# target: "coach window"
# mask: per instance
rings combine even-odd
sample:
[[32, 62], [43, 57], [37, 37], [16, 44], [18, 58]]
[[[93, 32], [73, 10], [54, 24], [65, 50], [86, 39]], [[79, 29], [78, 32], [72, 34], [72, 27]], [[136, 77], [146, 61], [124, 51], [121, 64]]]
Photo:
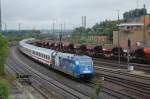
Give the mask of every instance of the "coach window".
[[46, 55], [44, 53], [44, 59], [46, 59]]
[[48, 56], [48, 60], [50, 60], [50, 56]]
[[45, 59], [47, 59], [47, 56], [45, 54]]
[[46, 56], [45, 54], [45, 58], [46, 60]]
[[43, 54], [43, 58], [45, 58], [45, 54]]

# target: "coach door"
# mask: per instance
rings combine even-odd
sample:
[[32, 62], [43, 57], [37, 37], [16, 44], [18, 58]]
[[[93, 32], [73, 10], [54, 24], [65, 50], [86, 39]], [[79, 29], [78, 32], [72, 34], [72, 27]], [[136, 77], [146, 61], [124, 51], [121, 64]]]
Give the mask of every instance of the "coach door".
[[52, 59], [52, 68], [54, 68], [55, 64], [55, 59], [56, 53], [54, 52], [53, 51], [51, 55]]

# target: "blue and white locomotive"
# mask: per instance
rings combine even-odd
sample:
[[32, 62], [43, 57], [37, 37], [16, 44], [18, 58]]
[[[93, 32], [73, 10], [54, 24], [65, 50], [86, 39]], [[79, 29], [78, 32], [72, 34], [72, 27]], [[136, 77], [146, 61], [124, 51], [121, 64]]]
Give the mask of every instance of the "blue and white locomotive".
[[90, 79], [92, 78], [94, 74], [94, 70], [92, 58], [88, 56], [82, 55], [78, 55], [66, 53], [59, 52], [54, 50], [43, 48], [35, 46], [29, 43], [30, 42], [35, 39], [26, 39], [21, 41], [20, 40], [19, 46], [20, 44], [20, 51], [21, 51], [25, 54], [34, 59], [42, 63], [47, 65], [53, 69], [57, 70], [74, 77], [77, 78], [82, 79], [87, 78], [85, 79]]

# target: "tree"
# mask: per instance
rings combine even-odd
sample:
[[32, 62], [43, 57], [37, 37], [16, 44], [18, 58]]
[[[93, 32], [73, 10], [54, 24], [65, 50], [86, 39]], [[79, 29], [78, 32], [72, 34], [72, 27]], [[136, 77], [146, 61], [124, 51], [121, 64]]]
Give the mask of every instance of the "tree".
[[0, 33], [0, 75], [4, 75], [4, 63], [5, 63], [8, 56], [9, 51], [8, 44], [8, 43], [5, 37]]
[[8, 83], [4, 80], [1, 80], [0, 83], [0, 99], [8, 99], [9, 93], [9, 87]]
[[143, 8], [141, 9], [137, 9], [131, 10], [127, 12], [126, 11], [123, 15], [124, 20], [126, 21], [130, 19], [134, 19], [142, 16], [146, 14], [147, 14], [147, 9]]
[[105, 35], [109, 37], [111, 41], [112, 39], [113, 31], [117, 30], [117, 26], [118, 22], [117, 21], [105, 20], [105, 21], [98, 23], [97, 23], [92, 27], [92, 31], [93, 29], [97, 35]]

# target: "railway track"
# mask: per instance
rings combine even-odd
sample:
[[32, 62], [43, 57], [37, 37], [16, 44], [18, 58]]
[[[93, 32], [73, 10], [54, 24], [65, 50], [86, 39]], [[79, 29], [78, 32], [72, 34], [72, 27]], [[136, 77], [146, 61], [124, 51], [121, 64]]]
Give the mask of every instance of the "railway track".
[[[65, 98], [69, 98], [70, 97], [72, 99], [87, 99], [90, 97], [85, 95], [84, 95], [79, 92], [75, 91], [75, 90], [63, 85], [59, 82], [42, 74], [41, 73], [36, 71], [28, 66], [29, 67], [26, 66], [21, 67], [23, 68], [19, 68], [22, 69], [22, 71], [23, 71], [30, 74], [31, 76], [32, 74], [32, 79], [36, 80], [36, 82], [38, 82], [42, 84], [43, 85], [47, 85], [55, 87], [58, 91], [66, 95], [67, 97]], [[19, 69], [16, 67], [14, 68], [17, 70]], [[15, 65], [19, 65], [17, 64], [15, 63]], [[13, 62], [14, 64], [14, 61]]]
[[[102, 92], [109, 94], [111, 96], [113, 96], [117, 98], [118, 99], [119, 97], [119, 99], [124, 97], [124, 99], [137, 99], [133, 97], [128, 95], [129, 94], [125, 94], [120, 92], [116, 90], [110, 89], [112, 88], [104, 87], [103, 88]], [[92, 82], [91, 85], [88, 85], [90, 87], [91, 86], [93, 87], [91, 87], [93, 90], [94, 87], [92, 85]]]
[[[127, 94], [119, 92], [112, 89], [111, 88], [105, 87], [103, 88], [103, 92], [104, 92], [111, 95], [111, 96], [114, 96], [114, 97], [119, 98], [119, 99], [123, 97], [126, 97], [124, 99], [137, 99], [137, 98], [135, 98]], [[28, 64], [22, 64], [22, 66], [20, 66], [20, 69], [23, 69], [24, 71], [28, 71], [29, 72], [30, 71], [31, 74], [34, 75], [34, 74], [31, 73], [35, 73], [34, 71], [32, 71], [32, 68], [30, 66], [24, 66]], [[14, 60], [12, 60], [13, 62], [11, 64], [13, 63], [13, 64], [18, 65], [22, 63], [15, 62], [15, 59]], [[36, 78], [40, 79], [42, 82], [43, 78], [38, 78], [37, 76]], [[91, 85], [88, 85], [88, 86], [92, 86], [92, 82], [91, 82]], [[27, 67], [30, 67], [30, 68], [27, 68]], [[60, 83], [63, 83], [63, 82], [60, 82]], [[79, 93], [82, 93], [82, 92], [79, 92]], [[89, 97], [88, 95], [87, 97]], [[74, 91], [74, 88], [73, 88]], [[75, 90], [78, 91], [78, 90]], [[38, 75], [37, 73], [36, 73]], [[48, 76], [48, 75], [47, 75]], [[35, 78], [35, 77], [34, 77]], [[46, 77], [47, 78], [47, 77]], [[54, 79], [55, 80], [55, 79]], [[59, 81], [58, 81], [59, 82]], [[93, 88], [93, 87], [92, 87]], [[87, 99], [87, 98], [86, 99]]]
[[[109, 88], [110, 87], [103, 86], [102, 89], [102, 91], [115, 97], [118, 99], [137, 99], [132, 96], [128, 94], [120, 92], [120, 91]], [[90, 87], [96, 86], [95, 85], [95, 84], [92, 80], [89, 84], [86, 85]]]
[[[99, 75], [104, 76], [106, 81], [112, 82], [113, 83], [126, 87], [129, 89], [133, 90], [136, 94], [141, 96], [145, 98], [143, 99], [149, 99], [150, 97], [150, 82], [149, 78], [150, 80], [149, 76], [148, 78], [144, 77], [146, 78], [132, 74], [128, 74], [124, 72], [122, 72], [115, 70], [103, 68], [97, 67], [98, 76]], [[127, 78], [129, 77], [133, 77], [131, 78]], [[139, 80], [142, 79], [143, 81]], [[143, 82], [144, 80], [146, 82]], [[122, 75], [124, 76], [121, 76]], [[134, 80], [133, 78], [134, 77]]]
[[104, 66], [100, 65], [101, 66], [96, 66], [94, 67], [98, 70], [107, 72], [117, 74], [126, 76], [131, 77], [132, 77], [145, 80], [150, 81], [150, 76], [145, 76], [137, 74], [131, 73], [133, 72], [128, 72], [125, 70], [115, 69], [105, 68]]
[[[127, 65], [128, 67], [127, 63], [123, 62], [120, 63], [122, 64], [118, 64], [118, 61], [110, 60], [103, 59], [99, 58], [93, 58], [95, 64], [97, 65], [101, 65], [101, 63], [103, 67], [109, 67], [116, 68], [120, 68], [127, 69]], [[144, 71], [148, 73], [150, 72], [150, 65], [135, 63], [131, 63], [129, 64], [135, 67], [135, 71], [136, 70]]]
[[[20, 73], [20, 69], [13, 67], [8, 64], [5, 65], [7, 71], [10, 75], [15, 74], [16, 76], [19, 75], [23, 74], [24, 70], [22, 73], [22, 69]], [[31, 83], [31, 87], [33, 87], [36, 91], [42, 95], [43, 98], [44, 96], [44, 99], [48, 99], [48, 97], [45, 93], [44, 94], [40, 88], [37, 87], [40, 85], [41, 85], [41, 83], [35, 79], [33, 78], [31, 78], [33, 82], [33, 79], [37, 84], [38, 85], [33, 84], [33, 86]]]

